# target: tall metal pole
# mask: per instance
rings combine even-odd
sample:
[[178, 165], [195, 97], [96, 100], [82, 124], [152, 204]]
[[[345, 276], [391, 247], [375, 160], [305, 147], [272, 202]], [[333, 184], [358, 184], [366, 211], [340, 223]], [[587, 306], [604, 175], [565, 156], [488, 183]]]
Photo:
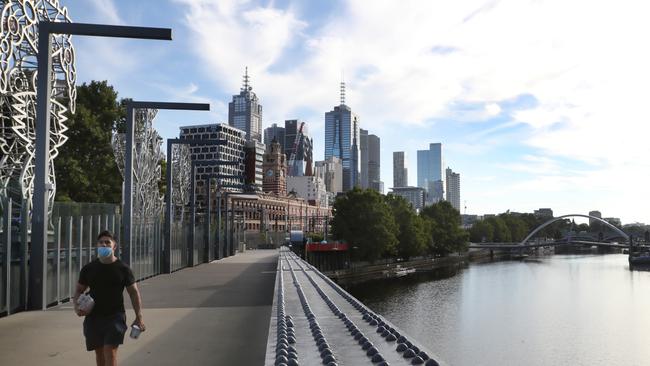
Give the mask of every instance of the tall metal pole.
[[172, 207], [172, 171], [173, 167], [172, 156], [172, 143], [168, 138], [167, 143], [167, 154], [166, 177], [166, 192], [165, 199], [166, 197], [165, 214], [165, 236], [163, 252], [164, 252], [163, 259], [163, 273], [171, 273], [171, 238], [172, 230], [171, 225], [173, 212]]
[[205, 259], [204, 261], [208, 264], [211, 260], [210, 251], [212, 237], [211, 233], [212, 225], [211, 219], [212, 221], [211, 212], [212, 208], [211, 199], [211, 184], [212, 178], [208, 176], [207, 183], [207, 193], [206, 191], [207, 199], [207, 209], [206, 213], [207, 227], [207, 241], [204, 246], [203, 251], [203, 255]]
[[[125, 179], [124, 192], [125, 196], [124, 201], [124, 237], [123, 239], [126, 255], [124, 262], [130, 265], [131, 252], [133, 199], [132, 201], [133, 178], [133, 155], [134, 133], [134, 109], [148, 109], [185, 110], [208, 111], [210, 108], [209, 104], [199, 103], [157, 102], [147, 101], [132, 101], [127, 102], [127, 129], [125, 146], [126, 150], [125, 157]], [[171, 206], [171, 185], [168, 185], [167, 189], [169, 196], [166, 202], [166, 214], [164, 231], [164, 237], [162, 263], [162, 273], [170, 273], [171, 269], [171, 254], [170, 250], [171, 246], [171, 218], [168, 214]], [[171, 164], [167, 168], [167, 182], [171, 177]], [[172, 143], [178, 143], [179, 140], [172, 139]], [[169, 140], [168, 143], [168, 160], [170, 160], [169, 155]]]
[[228, 255], [231, 256], [235, 255], [235, 244], [234, 240], [235, 222], [235, 207], [234, 202], [231, 202], [231, 210], [230, 215], [231, 223], [230, 231], [231, 229], [230, 236], [229, 251]]
[[128, 265], [131, 265], [132, 249], [132, 237], [133, 195], [132, 191], [133, 187], [133, 156], [134, 134], [134, 109], [132, 103], [127, 103], [126, 110], [126, 124], [125, 147], [124, 192], [123, 221], [122, 256], [121, 260]]
[[59, 22], [40, 21], [38, 41], [37, 70], [38, 75], [36, 97], [35, 146], [34, 186], [30, 264], [28, 284], [28, 309], [44, 309], [46, 305], [45, 283], [46, 269], [46, 254], [48, 239], [48, 192], [54, 188], [48, 178], [50, 163], [49, 148], [51, 81], [51, 33], [111, 37], [171, 40], [171, 29], [121, 26]]
[[4, 276], [5, 302], [7, 315], [11, 314], [12, 307], [11, 302], [11, 263], [12, 263], [11, 259], [12, 255], [11, 250], [12, 240], [11, 236], [12, 230], [11, 222], [12, 214], [12, 200], [10, 197], [6, 197], [5, 205], [6, 213], [3, 218], [4, 236], [3, 240], [5, 248], [5, 261], [4, 266], [5, 272]]
[[49, 30], [42, 22], [39, 26], [39, 39], [37, 61], [37, 72], [38, 78], [37, 83], [36, 128], [33, 208], [32, 215], [32, 237], [28, 289], [28, 309], [45, 309], [46, 305], [46, 257], [48, 238], [48, 192], [53, 188], [48, 178], [49, 165], [49, 157], [50, 105], [51, 91], [50, 84], [52, 67], [51, 66], [51, 39]]
[[230, 235], [229, 228], [229, 208], [228, 193], [226, 193], [225, 198], [224, 205], [225, 203], [225, 212], [226, 218], [225, 216], [224, 235], [224, 241], [225, 257], [229, 257], [229, 239]]
[[188, 248], [189, 253], [188, 258], [188, 266], [190, 267], [194, 266], [194, 248], [195, 238], [196, 216], [196, 200], [195, 193], [196, 187], [195, 168], [195, 164], [192, 164], [191, 179], [190, 205], [190, 220], [191, 222], [189, 243]]
[[223, 237], [222, 232], [222, 214], [221, 212], [222, 208], [221, 201], [222, 193], [218, 189], [217, 196], [217, 239], [216, 237], [217, 243], [217, 259], [221, 259], [225, 256], [223, 256], [222, 237]]

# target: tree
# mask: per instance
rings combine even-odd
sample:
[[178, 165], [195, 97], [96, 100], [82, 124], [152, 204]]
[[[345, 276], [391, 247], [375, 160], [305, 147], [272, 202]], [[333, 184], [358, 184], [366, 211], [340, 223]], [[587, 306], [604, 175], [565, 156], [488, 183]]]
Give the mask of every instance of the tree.
[[498, 242], [503, 243], [512, 242], [512, 238], [508, 227], [505, 222], [502, 218], [497, 216], [498, 217], [489, 217], [486, 221], [492, 226], [494, 235], [493, 234], [493, 238], [494, 242]]
[[461, 228], [461, 217], [459, 212], [448, 201], [441, 201], [433, 205], [425, 207], [421, 212], [421, 216], [428, 222], [431, 244], [430, 250], [435, 254], [445, 255], [454, 252], [466, 251], [468, 243], [469, 235], [466, 231]]
[[494, 237], [494, 228], [488, 221], [482, 220], [476, 222], [470, 229], [469, 234], [470, 232], [470, 240], [475, 243], [484, 242], [492, 242]]
[[112, 134], [116, 127], [116, 123], [125, 117], [125, 111], [117, 100], [117, 92], [105, 81], [93, 81], [89, 84], [85, 83], [77, 87], [76, 114], [68, 114], [67, 125], [69, 129], [66, 134], [69, 139], [61, 148], [55, 162], [57, 190], [56, 200], [61, 201], [120, 203], [121, 199], [122, 177], [116, 164], [111, 144]]
[[324, 234], [319, 232], [313, 232], [308, 235], [311, 240], [311, 242], [322, 242], [324, 239]]
[[519, 242], [524, 239], [527, 235], [529, 231], [525, 221], [518, 215], [509, 213], [505, 213], [498, 216], [503, 219], [510, 233], [510, 240], [515, 242]]
[[398, 233], [397, 237], [398, 241], [397, 248], [397, 252], [398, 256], [407, 260], [411, 257], [423, 254], [426, 250], [429, 239], [425, 224], [422, 218], [416, 214], [412, 206], [402, 197], [393, 195], [389, 195], [384, 197], [391, 210], [398, 227]]
[[333, 207], [332, 234], [335, 239], [347, 241], [352, 248], [352, 258], [373, 261], [384, 255], [391, 255], [396, 253], [398, 227], [390, 209], [380, 194], [373, 190], [363, 190], [355, 188], [336, 199]]

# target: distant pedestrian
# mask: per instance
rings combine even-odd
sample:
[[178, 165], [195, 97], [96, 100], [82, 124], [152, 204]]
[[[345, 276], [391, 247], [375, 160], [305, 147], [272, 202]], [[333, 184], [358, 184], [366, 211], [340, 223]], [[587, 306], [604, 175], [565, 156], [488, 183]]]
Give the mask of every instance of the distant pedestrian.
[[[141, 309], [141, 301], [140, 294], [131, 269], [114, 255], [116, 242], [112, 234], [108, 231], [102, 231], [97, 238], [97, 259], [84, 266], [81, 270], [73, 301], [75, 311], [78, 316], [85, 316], [83, 330], [86, 341], [86, 347], [88, 351], [95, 351], [97, 366], [117, 366], [117, 347], [123, 343], [125, 333], [127, 329], [123, 295], [123, 290], [126, 289], [130, 297], [135, 314], [133, 325], [137, 325], [141, 330], [145, 330]], [[90, 287], [89, 295], [94, 299], [94, 305], [89, 313], [81, 310], [77, 300]]]

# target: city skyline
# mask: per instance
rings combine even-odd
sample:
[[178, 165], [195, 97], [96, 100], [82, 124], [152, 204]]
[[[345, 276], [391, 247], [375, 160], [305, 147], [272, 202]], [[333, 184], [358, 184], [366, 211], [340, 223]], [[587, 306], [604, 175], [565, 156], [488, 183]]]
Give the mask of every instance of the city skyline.
[[[650, 222], [650, 215], [645, 208], [650, 204], [643, 182], [648, 178], [650, 150], [644, 140], [648, 130], [640, 87], [650, 79], [645, 67], [649, 54], [630, 45], [642, 44], [645, 25], [639, 9], [603, 4], [574, 5], [559, 2], [467, 1], [444, 5], [418, 1], [405, 8], [385, 2], [369, 8], [357, 2], [337, 1], [316, 6], [303, 1], [214, 3], [198, 0], [126, 2], [116, 1], [61, 2], [69, 8], [74, 21], [173, 27], [175, 40], [167, 45], [76, 37], [78, 82], [107, 79], [123, 97], [211, 102], [212, 112], [202, 115], [180, 112], [159, 113], [155, 126], [164, 138], [173, 138], [181, 125], [227, 122], [227, 104], [241, 86], [241, 74], [247, 65], [265, 114], [262, 128], [293, 118], [309, 121], [316, 161], [324, 158], [324, 114], [336, 102], [342, 70], [347, 84], [347, 104], [360, 116], [361, 126], [382, 138], [381, 161], [391, 162], [393, 151], [404, 151], [412, 158], [431, 141], [444, 142], [446, 158], [463, 177], [463, 197], [469, 213], [477, 214], [532, 210], [551, 206], [558, 215], [598, 209], [625, 222]], [[617, 21], [614, 27], [600, 26], [614, 9], [626, 12], [625, 22]], [[383, 163], [380, 180], [392, 182], [392, 164]], [[407, 167], [410, 182], [416, 182], [416, 160], [411, 158]], [[120, 55], [127, 53], [147, 62], [126, 61]], [[625, 55], [626, 68], [617, 67], [619, 55]], [[132, 79], [133, 74], [147, 75], [146, 82]], [[626, 189], [621, 190], [620, 177], [626, 178]], [[391, 20], [390, 32], [382, 25]], [[543, 26], [553, 19], [553, 29]], [[390, 15], [400, 12], [399, 20]]]

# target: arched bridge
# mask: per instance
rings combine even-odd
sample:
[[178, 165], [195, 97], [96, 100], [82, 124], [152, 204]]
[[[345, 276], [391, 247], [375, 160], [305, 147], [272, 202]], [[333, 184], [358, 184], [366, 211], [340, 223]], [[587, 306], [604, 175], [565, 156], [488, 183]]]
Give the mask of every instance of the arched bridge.
[[[593, 216], [580, 214], [570, 214], [557, 217], [550, 220], [541, 225], [532, 231], [519, 243], [470, 243], [469, 248], [472, 249], [519, 249], [569, 244], [575, 244], [592, 245], [608, 247], [625, 248], [629, 247], [630, 238], [627, 234], [617, 227], [605, 220], [601, 218]], [[571, 239], [559, 241], [529, 242], [536, 234], [548, 226], [554, 223], [570, 217], [581, 217], [595, 220], [602, 223], [616, 232], [615, 238], [623, 238], [625, 243], [619, 243], [600, 241], [588, 241], [578, 237], [576, 241]]]

